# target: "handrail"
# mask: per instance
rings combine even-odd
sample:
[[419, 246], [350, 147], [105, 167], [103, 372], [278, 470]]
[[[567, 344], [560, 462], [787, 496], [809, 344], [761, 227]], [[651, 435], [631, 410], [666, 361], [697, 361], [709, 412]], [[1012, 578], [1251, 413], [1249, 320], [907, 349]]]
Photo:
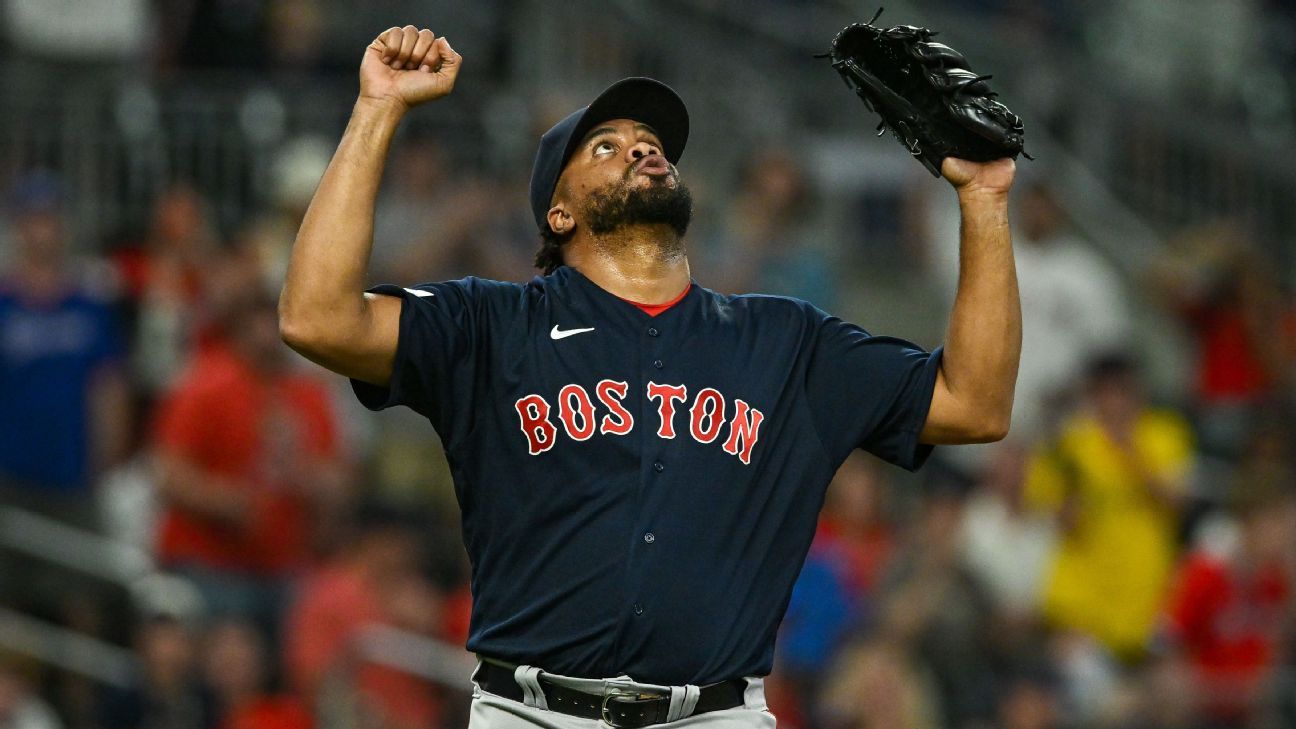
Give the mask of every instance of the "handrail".
[[372, 624], [363, 629], [356, 640], [359, 653], [365, 660], [424, 678], [448, 687], [469, 688], [469, 678], [476, 666], [476, 659], [461, 647], [439, 640], [380, 624]]
[[[1072, 225], [1090, 241], [1129, 274], [1141, 273], [1161, 250], [1163, 237], [1143, 217], [1128, 206], [1080, 159], [1055, 140], [1045, 129], [1033, 130], [1030, 145], [1032, 152], [1049, 166], [1051, 179], [1061, 194], [1061, 204], [1067, 209]], [[1018, 166], [1033, 164], [1027, 161]]]
[[[11, 506], [0, 506], [0, 545], [117, 584], [133, 592], [159, 573], [155, 570], [153, 560], [145, 551], [44, 516]], [[18, 652], [109, 685], [127, 687], [139, 671], [138, 661], [130, 651], [95, 638], [0, 606], [0, 647]], [[363, 658], [449, 687], [466, 689], [476, 660], [460, 646], [376, 623], [363, 629], [356, 642]]]
[[52, 518], [10, 506], [1, 506], [0, 511], [0, 544], [35, 557], [83, 572], [92, 576], [129, 587], [155, 570], [153, 560], [144, 550], [71, 526]]
[[139, 660], [128, 650], [87, 635], [43, 621], [0, 606], [0, 647], [30, 656], [45, 663], [73, 672], [105, 684], [122, 688], [130, 688], [139, 672]]

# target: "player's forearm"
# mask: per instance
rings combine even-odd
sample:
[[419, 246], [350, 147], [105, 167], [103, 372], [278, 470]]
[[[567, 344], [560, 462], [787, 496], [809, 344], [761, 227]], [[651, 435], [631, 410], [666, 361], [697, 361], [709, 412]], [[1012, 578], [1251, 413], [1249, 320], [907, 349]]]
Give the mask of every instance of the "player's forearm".
[[969, 418], [984, 426], [986, 439], [997, 439], [1006, 434], [1010, 419], [1021, 344], [1021, 310], [1008, 220], [1007, 191], [960, 193], [960, 274], [942, 365], [942, 373], [946, 387]]
[[398, 106], [362, 99], [356, 103], [350, 122], [309, 206], [295, 242], [280, 301], [280, 321], [285, 340], [299, 348], [328, 337], [343, 337], [366, 326], [368, 304], [363, 294], [366, 270], [372, 246], [374, 208], [390, 143], [405, 109]]

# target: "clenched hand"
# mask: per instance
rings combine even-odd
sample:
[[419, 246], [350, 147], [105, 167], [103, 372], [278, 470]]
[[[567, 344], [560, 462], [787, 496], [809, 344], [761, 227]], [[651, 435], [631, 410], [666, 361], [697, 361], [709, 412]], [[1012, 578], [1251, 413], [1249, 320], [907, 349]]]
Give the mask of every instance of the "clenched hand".
[[366, 48], [360, 69], [360, 98], [398, 105], [404, 110], [444, 96], [451, 92], [462, 63], [462, 57], [452, 48], [444, 37], [437, 37], [428, 29], [420, 30], [411, 25], [393, 27], [382, 33]]

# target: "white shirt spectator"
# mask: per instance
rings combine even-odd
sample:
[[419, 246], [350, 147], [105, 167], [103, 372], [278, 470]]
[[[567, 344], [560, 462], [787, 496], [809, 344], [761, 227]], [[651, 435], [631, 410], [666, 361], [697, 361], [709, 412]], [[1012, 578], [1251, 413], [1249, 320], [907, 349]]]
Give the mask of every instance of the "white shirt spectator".
[[999, 494], [988, 488], [981, 488], [966, 503], [963, 523], [962, 548], [966, 563], [990, 593], [996, 606], [1018, 615], [1030, 614], [1038, 607], [1045, 571], [1050, 562], [1055, 541], [1055, 529], [1048, 516], [1026, 513], [1014, 513]]
[[1020, 240], [1014, 245], [1023, 319], [1022, 348], [1013, 414], [1013, 429], [1023, 434], [1046, 424], [1048, 400], [1076, 383], [1089, 359], [1122, 346], [1128, 331], [1128, 308], [1120, 279], [1113, 269], [1080, 239], [1062, 234], [1039, 242]]

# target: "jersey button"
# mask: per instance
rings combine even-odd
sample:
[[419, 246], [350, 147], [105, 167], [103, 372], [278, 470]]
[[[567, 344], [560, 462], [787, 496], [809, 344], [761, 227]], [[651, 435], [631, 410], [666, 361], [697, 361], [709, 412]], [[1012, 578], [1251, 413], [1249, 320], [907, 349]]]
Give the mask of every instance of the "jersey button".
[[646, 543], [650, 544], [654, 543], [656, 538], [653, 533], [650, 532], [645, 534], [643, 538]]
[[644, 613], [644, 609], [641, 604], [635, 603], [633, 606], [633, 610], [635, 615], [641, 615]]
[[665, 467], [661, 462], [654, 462], [653, 467], [654, 471], [658, 473], [663, 472]]
[[658, 359], [653, 362], [653, 366], [658, 369], [662, 369], [664, 365], [663, 364], [662, 360]]
[[652, 337], [656, 337], [659, 335], [659, 331], [654, 327], [649, 327], [647, 330], [647, 334]]

